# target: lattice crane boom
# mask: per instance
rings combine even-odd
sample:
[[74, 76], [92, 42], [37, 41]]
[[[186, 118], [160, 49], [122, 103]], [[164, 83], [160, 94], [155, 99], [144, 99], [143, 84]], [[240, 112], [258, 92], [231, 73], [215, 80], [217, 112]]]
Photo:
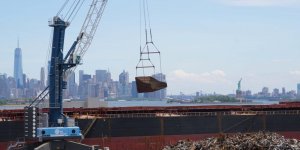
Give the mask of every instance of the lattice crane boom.
[[[72, 58], [73, 60], [75, 55], [76, 57], [80, 59], [76, 61], [80, 61], [81, 60], [91, 44], [101, 19], [108, 0], [93, 0], [87, 15], [80, 31], [78, 37], [76, 41], [77, 43], [76, 48], [72, 49], [67, 59], [64, 59], [68, 62], [72, 61]], [[71, 68], [65, 73], [65, 77], [68, 77], [69, 74], [76, 69], [76, 66]]]

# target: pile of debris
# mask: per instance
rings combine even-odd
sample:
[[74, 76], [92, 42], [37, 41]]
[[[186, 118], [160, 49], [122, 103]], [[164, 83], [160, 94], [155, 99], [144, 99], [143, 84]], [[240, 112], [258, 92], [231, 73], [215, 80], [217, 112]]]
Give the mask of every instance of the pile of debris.
[[194, 141], [186, 140], [181, 140], [177, 142], [177, 143], [173, 145], [169, 145], [164, 147], [163, 150], [246, 150], [250, 149], [257, 150], [296, 150], [300, 149], [300, 141], [299, 141], [295, 139], [286, 139], [282, 136], [279, 135], [275, 133], [265, 132], [259, 132], [257, 133], [241, 133], [226, 135], [220, 135], [219, 137], [213, 138], [208, 138], [203, 140], [192, 142]]

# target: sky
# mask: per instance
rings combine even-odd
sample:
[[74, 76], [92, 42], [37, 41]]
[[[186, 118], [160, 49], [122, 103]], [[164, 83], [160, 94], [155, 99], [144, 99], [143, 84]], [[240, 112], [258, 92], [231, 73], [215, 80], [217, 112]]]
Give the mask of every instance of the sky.
[[[223, 94], [234, 93], [237, 87], [237, 83], [242, 77], [242, 90], [250, 90], [254, 93], [260, 91], [265, 86], [271, 89], [284, 87], [288, 90], [295, 90], [297, 83], [300, 83], [300, 0], [189, 0], [185, 1], [179, 0], [148, 0], [150, 17], [154, 43], [161, 52], [162, 73], [167, 74], [168, 94], [178, 94], [182, 92], [186, 94], [194, 94], [198, 91], [205, 93], [218, 93]], [[64, 1], [60, 0], [29, 0], [25, 1], [17, 0], [15, 1], [2, 1], [0, 7], [0, 42], [0, 73], [6, 73], [11, 76], [13, 75], [13, 68], [14, 50], [17, 46], [17, 39], [19, 38], [23, 56], [23, 72], [30, 78], [39, 78], [40, 68], [46, 66], [52, 29], [48, 25], [48, 21], [57, 14]], [[140, 33], [140, 0], [109, 0], [91, 46], [83, 58], [83, 64], [76, 69], [83, 70], [88, 74], [95, 74], [96, 69], [109, 69], [114, 80], [118, 80], [118, 76], [123, 70], [128, 71], [132, 82], [136, 74], [136, 65], [139, 59]], [[65, 50], [69, 49], [79, 32], [90, 1], [86, 1], [80, 12], [66, 30]]]

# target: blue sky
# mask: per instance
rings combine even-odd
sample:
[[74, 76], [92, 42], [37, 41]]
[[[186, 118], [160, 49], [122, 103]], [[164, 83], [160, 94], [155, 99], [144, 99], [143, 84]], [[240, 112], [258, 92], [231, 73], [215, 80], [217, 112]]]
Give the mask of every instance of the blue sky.
[[[163, 73], [167, 74], [168, 88], [168, 94], [176, 94], [180, 92], [191, 94], [201, 90], [205, 93], [232, 93], [236, 88], [239, 79], [243, 77], [242, 90], [250, 89], [254, 92], [260, 91], [264, 85], [271, 89], [284, 87], [288, 90], [296, 89], [296, 85], [300, 80], [300, 0], [190, 0], [186, 1], [178, 0], [149, 0], [151, 22], [153, 33], [153, 39], [162, 54], [162, 67]], [[56, 14], [64, 1], [58, 0], [44, 1], [36, 0], [18, 1], [2, 1], [0, 7], [1, 42], [0, 47], [1, 52], [0, 59], [0, 73], [13, 74], [13, 56], [17, 43], [17, 38], [20, 37], [20, 46], [23, 52], [23, 70], [30, 78], [39, 78], [40, 67], [45, 66], [49, 44], [51, 29], [48, 25], [48, 21]], [[76, 69], [85, 69], [85, 73], [94, 74], [95, 69], [109, 69], [113, 76], [113, 80], [117, 80], [118, 76], [124, 69], [129, 72], [131, 81], [135, 75], [135, 67], [139, 58], [139, 0], [129, 0], [125, 1], [115, 0], [109, 0], [98, 30], [90, 48], [84, 57], [83, 65]], [[79, 31], [85, 15], [86, 4], [83, 11], [78, 15], [66, 32], [65, 50], [69, 48], [76, 37]]]

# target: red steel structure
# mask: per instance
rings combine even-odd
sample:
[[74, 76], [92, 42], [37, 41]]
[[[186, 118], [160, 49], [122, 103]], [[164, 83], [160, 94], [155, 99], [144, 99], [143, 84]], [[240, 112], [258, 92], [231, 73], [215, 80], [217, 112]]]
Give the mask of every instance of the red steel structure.
[[[278, 104], [264, 105], [222, 105], [200, 106], [149, 107], [131, 107], [77, 108], [70, 108], [64, 109], [64, 114], [75, 118], [79, 125], [85, 138], [82, 143], [93, 145], [100, 145], [100, 147], [108, 147], [113, 150], [124, 149], [132, 150], [145, 149], [152, 150], [160, 149], [165, 145], [174, 143], [181, 139], [186, 139], [197, 140], [222, 134], [230, 134], [240, 132], [248, 132], [267, 131], [276, 132], [289, 138], [295, 138], [300, 139], [300, 102], [282, 102]], [[0, 132], [2, 137], [0, 137], [0, 149], [6, 149], [10, 142], [18, 138], [22, 137], [22, 133], [24, 110], [20, 109], [17, 110], [0, 110]], [[48, 112], [48, 109], [43, 109], [43, 112]], [[26, 141], [27, 144], [33, 141]], [[14, 133], [19, 131], [21, 133]], [[10, 137], [7, 139], [4, 137]]]

